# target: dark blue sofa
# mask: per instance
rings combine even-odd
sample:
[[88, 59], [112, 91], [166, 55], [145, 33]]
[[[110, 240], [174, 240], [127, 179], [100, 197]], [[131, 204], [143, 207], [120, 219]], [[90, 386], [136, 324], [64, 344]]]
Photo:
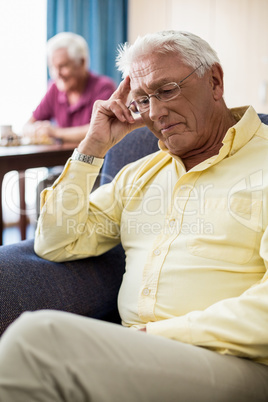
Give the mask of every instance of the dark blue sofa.
[[[117, 296], [124, 271], [125, 259], [124, 251], [120, 245], [99, 257], [88, 258], [70, 262], [62, 263], [49, 262], [38, 257], [33, 250], [33, 240], [26, 240], [13, 245], [0, 246], [0, 335], [10, 323], [26, 310], [55, 309], [120, 323], [117, 308]], [[135, 130], [109, 151], [106, 156], [101, 175], [100, 183], [103, 184], [111, 181], [115, 174], [126, 164], [158, 150], [157, 139], [146, 127]], [[260, 114], [260, 119], [268, 125], [268, 115]]]

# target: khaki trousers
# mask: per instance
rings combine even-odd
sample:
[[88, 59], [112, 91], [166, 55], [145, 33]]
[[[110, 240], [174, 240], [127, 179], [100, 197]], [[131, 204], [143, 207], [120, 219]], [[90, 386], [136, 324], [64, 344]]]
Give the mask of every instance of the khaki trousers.
[[58, 401], [73, 402], [87, 401], [100, 402], [221, 402], [249, 402], [268, 401], [268, 367], [245, 359], [221, 355], [205, 349], [137, 331], [116, 325], [67, 313], [48, 310], [24, 314], [6, 330], [0, 342], [0, 402], [54, 402]]

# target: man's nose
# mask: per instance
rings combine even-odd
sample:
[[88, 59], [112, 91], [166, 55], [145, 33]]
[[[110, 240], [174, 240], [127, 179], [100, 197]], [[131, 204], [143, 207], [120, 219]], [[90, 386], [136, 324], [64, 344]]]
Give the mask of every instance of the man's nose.
[[167, 102], [164, 102], [158, 99], [157, 98], [155, 95], [151, 95], [150, 98], [150, 103], [149, 116], [152, 121], [156, 121], [160, 119], [162, 117], [167, 115], [168, 113]]

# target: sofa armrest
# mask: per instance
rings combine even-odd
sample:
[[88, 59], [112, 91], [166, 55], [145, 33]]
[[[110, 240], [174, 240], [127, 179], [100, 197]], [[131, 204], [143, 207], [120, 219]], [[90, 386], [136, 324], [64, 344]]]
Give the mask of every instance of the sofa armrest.
[[51, 262], [38, 257], [33, 250], [33, 240], [27, 240], [14, 244], [0, 247], [0, 335], [5, 330], [7, 326], [23, 312], [41, 309], [53, 309], [65, 311], [101, 319], [116, 319], [117, 297], [125, 267], [125, 258], [123, 248], [118, 246], [101, 256], [82, 259], [80, 260], [62, 263]]

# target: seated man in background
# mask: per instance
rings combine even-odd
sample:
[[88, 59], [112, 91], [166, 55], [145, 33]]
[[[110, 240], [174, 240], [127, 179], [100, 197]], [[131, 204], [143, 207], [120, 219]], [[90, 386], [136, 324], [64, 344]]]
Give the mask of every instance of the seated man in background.
[[90, 59], [88, 46], [84, 38], [79, 35], [68, 32], [63, 32], [56, 35], [47, 42], [47, 57], [49, 70], [53, 81], [50, 84], [47, 92], [27, 123], [24, 128], [24, 135], [29, 135], [33, 141], [40, 142], [45, 141], [49, 138], [59, 139], [64, 142], [73, 142], [78, 144], [84, 137], [88, 129], [94, 102], [98, 99], [105, 100], [109, 98], [116, 88], [115, 83], [109, 77], [95, 74], [89, 70], [89, 63]]
[[[223, 71], [215, 51], [202, 39], [190, 33], [169, 31], [138, 38], [132, 46], [127, 45], [119, 52], [118, 65], [125, 78], [109, 101], [96, 101], [90, 126], [85, 138], [74, 152], [59, 179], [42, 194], [42, 209], [36, 233], [35, 250], [38, 255], [53, 261], [65, 261], [99, 255], [121, 242], [126, 252], [126, 270], [117, 299], [123, 326], [103, 322], [62, 312], [50, 311], [26, 313], [7, 329], [0, 342], [0, 399], [6, 402], [56, 401], [199, 402], [259, 402], [268, 400], [268, 284], [267, 276], [268, 256], [268, 126], [263, 125], [252, 107], [228, 109], [223, 98]], [[136, 127], [147, 125], [159, 140], [159, 151], [123, 168], [112, 182], [89, 194], [107, 151]], [[133, 100], [128, 103], [129, 93]]]

